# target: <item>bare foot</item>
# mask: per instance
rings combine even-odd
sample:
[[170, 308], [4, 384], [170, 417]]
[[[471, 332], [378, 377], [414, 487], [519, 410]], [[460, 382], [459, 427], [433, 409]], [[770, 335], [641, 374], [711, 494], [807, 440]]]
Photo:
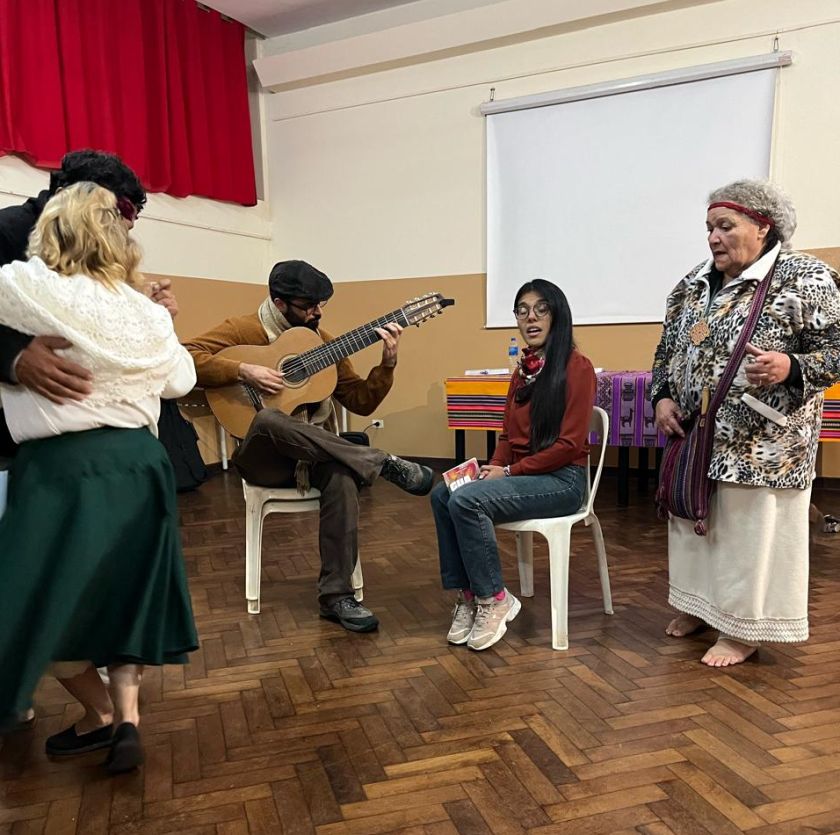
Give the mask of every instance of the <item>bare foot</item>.
[[743, 662], [756, 652], [757, 647], [749, 646], [733, 639], [719, 638], [717, 642], [708, 650], [700, 661], [710, 667], [725, 667], [735, 665]]
[[706, 626], [706, 624], [701, 618], [684, 613], [681, 613], [669, 623], [665, 630], [666, 634], [675, 637], [683, 637], [697, 631]]

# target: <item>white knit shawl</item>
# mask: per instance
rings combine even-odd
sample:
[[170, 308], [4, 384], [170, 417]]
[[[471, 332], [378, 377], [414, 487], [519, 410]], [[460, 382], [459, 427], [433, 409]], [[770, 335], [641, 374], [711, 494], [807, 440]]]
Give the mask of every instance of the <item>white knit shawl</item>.
[[91, 406], [123, 401], [129, 402], [148, 396], [159, 396], [182, 353], [168, 311], [124, 283], [113, 289], [85, 275], [62, 276], [49, 269], [39, 257], [33, 257], [27, 262], [17, 261], [0, 268], [0, 323], [34, 336], [63, 336], [74, 346], [59, 353], [87, 368], [93, 375], [93, 392], [85, 399]]

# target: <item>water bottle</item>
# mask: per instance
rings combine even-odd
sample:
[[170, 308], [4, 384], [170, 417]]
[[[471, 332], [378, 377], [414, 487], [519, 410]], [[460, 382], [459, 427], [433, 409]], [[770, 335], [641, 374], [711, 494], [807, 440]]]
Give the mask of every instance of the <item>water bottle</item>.
[[511, 337], [508, 348], [508, 366], [511, 373], [515, 372], [517, 368], [519, 351], [518, 345], [516, 337]]

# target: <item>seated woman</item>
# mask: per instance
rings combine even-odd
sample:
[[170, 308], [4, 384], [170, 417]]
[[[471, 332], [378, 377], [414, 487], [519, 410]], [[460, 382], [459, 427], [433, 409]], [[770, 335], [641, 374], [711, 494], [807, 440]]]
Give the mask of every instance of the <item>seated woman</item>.
[[504, 429], [491, 462], [481, 467], [479, 480], [467, 483], [451, 493], [445, 484], [437, 484], [431, 497], [438, 539], [443, 588], [459, 590], [448, 641], [482, 651], [499, 641], [521, 607], [520, 601], [505, 589], [494, 528], [495, 523], [568, 515], [580, 509], [585, 496], [588, 447], [588, 432], [597, 382], [591, 362], [574, 348], [571, 311], [563, 291], [547, 280], [537, 279], [522, 286], [516, 294], [514, 314], [526, 348], [510, 383], [504, 417]]
[[143, 664], [182, 663], [197, 644], [180, 545], [174, 479], [166, 452], [155, 436], [161, 397], [177, 397], [195, 386], [192, 358], [179, 344], [168, 312], [138, 291], [140, 255], [112, 192], [84, 181], [60, 191], [47, 204], [30, 240], [30, 259], [0, 268], [0, 323], [32, 335], [57, 334], [73, 343], [65, 355], [93, 372], [92, 393], [84, 400], [57, 404], [24, 387], [3, 385], [0, 394], [11, 434], [21, 448], [10, 469], [7, 510], [0, 523], [0, 547], [7, 558], [0, 562], [0, 721], [26, 708], [39, 678], [51, 661], [86, 662], [108, 667], [116, 724], [107, 765], [111, 772], [127, 771], [141, 763], [138, 697]]

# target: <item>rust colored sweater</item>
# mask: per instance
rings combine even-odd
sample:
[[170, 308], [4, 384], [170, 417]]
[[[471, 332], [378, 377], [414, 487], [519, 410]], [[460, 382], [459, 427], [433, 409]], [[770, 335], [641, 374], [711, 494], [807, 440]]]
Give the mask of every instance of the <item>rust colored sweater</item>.
[[550, 446], [536, 453], [532, 453], [530, 447], [530, 401], [518, 404], [514, 398], [515, 391], [524, 383], [517, 373], [512, 378], [506, 401], [503, 431], [500, 436], [491, 464], [499, 466], [510, 465], [511, 476], [549, 473], [568, 465], [586, 466], [589, 449], [588, 432], [596, 391], [596, 379], [593, 367], [590, 360], [576, 350], [570, 354], [567, 366], [566, 395], [566, 407], [556, 441]]
[[[213, 329], [184, 343], [195, 363], [199, 385], [208, 388], [234, 384], [238, 381], [239, 362], [215, 356], [222, 349], [236, 345], [269, 345], [269, 340], [257, 313], [249, 315], [229, 318]], [[378, 365], [373, 368], [366, 379], [361, 378], [355, 371], [349, 359], [344, 358], [337, 364], [338, 380], [333, 397], [349, 411], [359, 415], [369, 415], [378, 407], [393, 385], [394, 368]], [[333, 337], [320, 328], [318, 332], [323, 341], [329, 341]]]

